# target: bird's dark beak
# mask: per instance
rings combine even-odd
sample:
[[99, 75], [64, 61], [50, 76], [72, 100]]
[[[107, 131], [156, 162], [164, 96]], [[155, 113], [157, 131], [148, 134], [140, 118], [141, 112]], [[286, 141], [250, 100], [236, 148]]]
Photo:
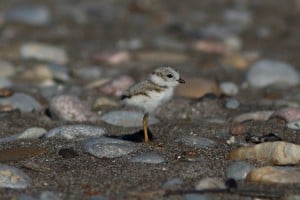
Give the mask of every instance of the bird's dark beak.
[[177, 81], [180, 83], [184, 83], [186, 82], [182, 79], [180, 77]]

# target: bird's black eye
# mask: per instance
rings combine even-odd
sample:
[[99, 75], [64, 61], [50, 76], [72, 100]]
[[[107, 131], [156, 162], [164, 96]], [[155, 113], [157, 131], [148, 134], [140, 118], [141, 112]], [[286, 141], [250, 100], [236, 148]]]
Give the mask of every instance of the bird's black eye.
[[168, 74], [167, 77], [169, 78], [173, 78], [173, 75], [172, 74]]

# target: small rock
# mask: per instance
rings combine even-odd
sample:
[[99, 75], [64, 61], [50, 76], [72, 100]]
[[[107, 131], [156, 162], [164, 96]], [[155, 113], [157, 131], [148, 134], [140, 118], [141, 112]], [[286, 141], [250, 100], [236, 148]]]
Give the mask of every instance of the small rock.
[[281, 118], [288, 122], [299, 120], [300, 120], [300, 108], [293, 107], [289, 107], [287, 108], [283, 108], [278, 110], [273, 113], [272, 117], [276, 117]]
[[185, 80], [188, 84], [182, 84], [177, 87], [176, 93], [181, 96], [196, 98], [198, 98], [204, 96], [205, 94], [212, 93], [218, 95], [216, 96], [220, 95], [220, 89], [218, 84], [217, 81], [209, 79], [199, 78], [189, 78]]
[[2, 60], [0, 60], [0, 77], [7, 78], [13, 76], [14, 74], [15, 76], [16, 70], [13, 65], [9, 62]]
[[233, 119], [233, 123], [241, 123], [247, 121], [253, 120], [258, 121], [267, 121], [271, 117], [274, 112], [275, 111], [259, 111], [255, 112], [245, 113], [237, 116]]
[[123, 76], [119, 77], [110, 81], [109, 81], [99, 88], [100, 92], [106, 95], [117, 96], [121, 96], [134, 82], [132, 78], [128, 76]]
[[213, 199], [208, 196], [210, 195], [205, 194], [198, 194], [192, 193], [190, 194], [185, 194], [184, 196], [184, 200], [208, 200]]
[[3, 77], [0, 77], [0, 88], [8, 88], [12, 86], [13, 84], [11, 81]]
[[206, 178], [201, 179], [196, 185], [196, 190], [200, 190], [213, 189], [226, 189], [226, 186], [224, 182], [219, 180], [215, 178], [206, 177]]
[[37, 199], [33, 197], [26, 194], [22, 194], [18, 196], [17, 196], [16, 200], [37, 200]]
[[228, 99], [227, 98], [225, 104], [226, 108], [231, 109], [237, 109], [240, 105], [240, 103], [237, 99], [231, 98]]
[[300, 172], [296, 170], [287, 170], [289, 169], [284, 170], [275, 168], [273, 167], [268, 166], [260, 168], [254, 169], [248, 174], [248, 175], [246, 179], [247, 181], [265, 183], [290, 184], [299, 184], [300, 182]]
[[61, 48], [48, 45], [40, 43], [36, 43], [32, 42], [30, 43], [26, 43], [21, 46], [20, 53], [22, 58], [25, 59], [35, 59], [39, 60], [52, 62], [60, 64], [65, 64], [69, 61], [68, 60], [65, 50]]
[[26, 94], [22, 93], [14, 93], [12, 96], [4, 98], [0, 98], [0, 105], [12, 105], [13, 107], [18, 109], [23, 112], [27, 112], [38, 111], [42, 109], [42, 108], [41, 104], [32, 97]]
[[188, 146], [198, 148], [207, 148], [216, 146], [217, 144], [216, 142], [210, 139], [204, 137], [196, 136], [186, 136], [175, 140], [175, 142], [182, 143]]
[[75, 75], [83, 79], [87, 80], [91, 80], [98, 79], [100, 76], [101, 78], [102, 72], [103, 74], [101, 67], [99, 66], [88, 66], [86, 67], [74, 70]]
[[119, 104], [115, 101], [106, 97], [101, 97], [97, 99], [96, 99], [93, 105], [93, 110], [98, 110], [105, 106], [109, 106], [114, 107], [118, 106]]
[[113, 65], [116, 65], [124, 63], [130, 61], [131, 57], [130, 53], [126, 51], [119, 51], [121, 52], [109, 53], [103, 53], [99, 55], [96, 55], [95, 58], [96, 61], [101, 63], [105, 63]]
[[226, 55], [226, 56], [223, 60], [223, 64], [226, 66], [233, 67], [237, 69], [244, 70], [248, 68], [251, 63], [249, 59], [246, 57], [240, 54], [235, 53], [233, 54]]
[[238, 181], [239, 180], [244, 180], [249, 172], [253, 169], [253, 166], [250, 164], [246, 162], [242, 161], [237, 161], [239, 162], [235, 162], [228, 167], [225, 172], [227, 178], [232, 178]]
[[50, 63], [52, 64], [48, 64], [47, 66], [53, 75], [53, 77], [56, 81], [61, 82], [66, 82], [70, 81], [69, 71], [67, 67], [67, 66], [60, 64]]
[[179, 178], [174, 178], [170, 179], [163, 183], [162, 188], [164, 189], [168, 189], [173, 188], [177, 186], [180, 186], [184, 184], [183, 180]]
[[231, 82], [223, 82], [220, 84], [220, 88], [223, 94], [230, 96], [234, 96], [234, 95], [238, 94], [239, 90], [238, 86], [235, 83]]
[[61, 199], [58, 195], [56, 191], [55, 193], [51, 191], [45, 191], [43, 192], [39, 195], [39, 200], [61, 200]]
[[247, 74], [247, 80], [253, 87], [262, 88], [269, 85], [274, 84], [284, 84], [289, 86], [293, 86], [298, 84], [300, 79], [299, 80], [299, 76], [298, 72], [294, 69], [294, 67], [286, 63], [278, 61], [266, 60], [263, 60], [256, 62], [250, 69]]
[[8, 136], [9, 137], [0, 138], [0, 143], [9, 142], [15, 141], [21, 139], [30, 139], [39, 138], [44, 135], [47, 131], [43, 128], [35, 127], [31, 127], [33, 128], [26, 129], [24, 132]]
[[19, 169], [11, 166], [0, 164], [0, 188], [5, 188], [20, 189], [24, 189], [31, 185], [31, 181], [32, 182], [29, 176]]
[[157, 51], [150, 51], [146, 52], [140, 52], [135, 54], [135, 58], [139, 61], [147, 63], [152, 63], [153, 65], [153, 62], [161, 64], [166, 64], [181, 63], [187, 61], [189, 57], [186, 55], [182, 53], [171, 52]]
[[47, 7], [40, 5], [25, 5], [27, 6], [22, 6], [16, 7], [12, 9], [7, 11], [5, 14], [5, 19], [9, 21], [13, 21], [25, 23], [31, 25], [44, 25], [48, 24], [51, 20], [50, 12], [49, 11]]
[[133, 145], [133, 143], [115, 139], [107, 138], [91, 138], [93, 139], [88, 139], [83, 142], [84, 151], [91, 154], [92, 155], [99, 158], [114, 158], [122, 156], [127, 155], [135, 151], [136, 149]]
[[51, 115], [52, 118], [68, 121], [76, 121], [81, 122], [85, 121], [94, 120], [96, 115], [96, 114], [89, 110], [89, 109], [84, 103], [80, 101], [78, 97], [70, 95], [66, 95], [65, 94], [54, 97], [50, 102], [49, 107], [49, 111]]
[[286, 124], [286, 127], [291, 128], [289, 129], [300, 130], [300, 120], [295, 120], [297, 121], [292, 121]]
[[130, 158], [129, 162], [142, 163], [149, 163], [154, 164], [163, 163], [167, 161], [160, 155], [152, 152], [149, 153], [144, 153], [136, 155]]
[[88, 125], [64, 125], [66, 126], [61, 126], [50, 130], [45, 136], [46, 138], [55, 137], [66, 139], [70, 140], [75, 139], [79, 140], [82, 139], [89, 137], [93, 137], [104, 136], [102, 135], [106, 134], [106, 130], [104, 128], [96, 126]]
[[214, 41], [206, 40], [199, 40], [201, 41], [197, 41], [193, 42], [192, 46], [191, 47], [193, 50], [202, 52], [210, 54], [214, 54], [223, 55], [228, 51], [226, 45], [225, 45], [222, 43]]
[[299, 164], [300, 162], [300, 145], [298, 145], [282, 141], [278, 141], [276, 142], [269, 142], [258, 144], [253, 146], [243, 147], [233, 150], [229, 153], [228, 159], [233, 160], [239, 160], [252, 159], [261, 162], [266, 162], [271, 163], [275, 165], [288, 165]]
[[50, 69], [45, 65], [38, 65], [31, 69], [25, 71], [19, 76], [24, 79], [29, 80], [43, 81], [48, 80], [53, 78], [53, 75]]
[[[102, 120], [109, 124], [117, 126], [128, 127], [141, 127], [144, 114], [143, 112], [135, 111], [111, 111], [101, 116], [101, 120]], [[149, 120], [148, 121], [149, 125], [155, 124], [159, 122], [158, 121], [155, 117], [149, 116]]]

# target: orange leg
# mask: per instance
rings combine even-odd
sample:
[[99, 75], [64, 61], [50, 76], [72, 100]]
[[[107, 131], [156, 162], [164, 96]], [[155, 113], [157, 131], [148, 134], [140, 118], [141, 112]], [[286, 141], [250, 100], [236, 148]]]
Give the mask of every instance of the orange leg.
[[143, 118], [143, 123], [144, 137], [144, 142], [147, 143], [149, 142], [148, 127], [148, 119], [149, 115], [150, 114], [146, 113]]

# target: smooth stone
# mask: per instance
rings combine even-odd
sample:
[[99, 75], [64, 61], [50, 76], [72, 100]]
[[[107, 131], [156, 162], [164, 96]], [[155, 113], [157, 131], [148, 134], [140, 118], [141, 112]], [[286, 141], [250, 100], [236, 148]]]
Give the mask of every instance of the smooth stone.
[[20, 49], [20, 53], [22, 58], [25, 59], [34, 59], [43, 61], [47, 61], [60, 64], [65, 64], [68, 62], [68, 58], [66, 53], [65, 50], [59, 47], [54, 46], [46, 44], [34, 42], [30, 42], [22, 45]]
[[252, 146], [242, 147], [233, 150], [229, 153], [228, 158], [230, 160], [241, 160], [250, 159], [255, 160], [259, 162], [270, 163], [274, 165], [293, 165], [300, 164], [300, 145], [290, 143], [282, 141], [279, 141], [275, 142], [268, 142], [255, 145]]
[[195, 189], [198, 190], [215, 189], [225, 189], [226, 187], [224, 182], [217, 179], [215, 178], [207, 177], [202, 179], [196, 184]]
[[53, 78], [58, 81], [65, 82], [66, 82], [70, 81], [69, 70], [67, 67], [67, 66], [60, 64], [56, 64], [52, 63], [48, 65], [47, 66], [52, 73], [53, 74]]
[[57, 127], [53, 129], [52, 129], [48, 132], [47, 132], [45, 136], [46, 138], [55, 137], [66, 139], [70, 140], [75, 139], [79, 140], [82, 139], [89, 137], [93, 137], [104, 136], [102, 135], [106, 134], [106, 129], [105, 129], [101, 127], [89, 125], [66, 125], [64, 126]]
[[42, 81], [48, 80], [53, 78], [53, 74], [52, 73], [46, 65], [38, 65], [30, 69], [25, 70], [21, 75], [20, 77], [27, 80]]
[[300, 172], [296, 170], [284, 169], [280, 169], [273, 167], [268, 166], [264, 167], [258, 168], [252, 170], [248, 175], [246, 179], [246, 181], [255, 182], [266, 183], [271, 184], [269, 183], [286, 184], [299, 184], [300, 182]]
[[128, 62], [131, 60], [131, 55], [128, 51], [124, 51], [124, 50], [122, 51], [110, 53], [111, 52], [105, 52], [95, 56], [95, 60], [101, 63], [104, 63], [112, 65], [117, 65]]
[[226, 177], [228, 178], [232, 178], [238, 181], [239, 180], [244, 180], [249, 172], [254, 168], [252, 165], [246, 162], [242, 161], [239, 161], [235, 162], [228, 167], [227, 168], [225, 171]]
[[267, 121], [273, 115], [274, 111], [255, 111], [257, 112], [253, 112], [245, 113], [241, 114], [235, 117], [234, 116], [233, 123], [241, 123], [243, 122], [252, 120], [257, 121]]
[[231, 82], [223, 82], [220, 84], [220, 88], [223, 94], [230, 96], [234, 96], [234, 95], [238, 94], [239, 90], [238, 86], [235, 83]]
[[0, 88], [9, 88], [13, 86], [13, 84], [9, 79], [2, 77], [0, 77]]
[[30, 139], [39, 138], [44, 135], [47, 131], [43, 128], [35, 127], [31, 127], [33, 128], [26, 129], [24, 132], [8, 136], [9, 137], [0, 138], [0, 143], [9, 142], [15, 141], [21, 139]]
[[235, 109], [239, 108], [240, 104], [240, 103], [237, 99], [231, 98], [229, 99], [227, 99], [225, 103], [226, 108], [231, 109]]
[[170, 179], [163, 183], [162, 188], [165, 189], [171, 188], [182, 185], [184, 184], [183, 180], [180, 178], [174, 178]]
[[133, 79], [129, 76], [124, 75], [122, 76], [121, 76], [109, 81], [99, 88], [100, 92], [106, 95], [114, 96], [118, 96], [119, 97], [134, 83]]
[[286, 85], [291, 86], [297, 85], [299, 82], [299, 76], [298, 72], [294, 69], [294, 67], [286, 63], [280, 61], [266, 60], [262, 60], [257, 62], [252, 66], [251, 67], [247, 73], [247, 80], [250, 84], [252, 86], [258, 88], [262, 88], [272, 84], [282, 84]]
[[96, 99], [93, 105], [93, 110], [98, 110], [102, 108], [103, 107], [108, 106], [115, 107], [119, 105], [115, 100], [105, 97], [100, 97]]
[[[122, 111], [113, 111], [106, 113], [105, 114], [101, 116], [101, 120], [102, 120], [109, 124], [117, 126], [126, 127], [141, 127], [142, 125], [142, 121], [144, 114], [143, 112], [137, 111], [124, 111], [120, 110]], [[149, 116], [149, 120], [148, 121], [149, 125], [151, 125], [155, 124], [159, 122], [155, 117], [151, 116]]]
[[286, 128], [287, 127], [294, 130], [300, 130], [300, 120], [295, 120], [297, 121], [292, 121], [286, 124]]
[[22, 171], [19, 169], [11, 166], [0, 164], [0, 188], [5, 188], [20, 189], [24, 189], [31, 185], [32, 181], [30, 177]]
[[0, 77], [2, 77], [7, 78], [12, 76], [16, 73], [16, 69], [14, 67], [10, 62], [2, 60], [0, 60]]
[[217, 144], [216, 142], [210, 139], [204, 137], [196, 136], [185, 136], [181, 138], [175, 140], [175, 142], [182, 143], [188, 146], [198, 148], [207, 148], [216, 146]]
[[272, 116], [272, 117], [276, 117], [281, 118], [288, 122], [299, 120], [300, 120], [300, 108], [294, 107], [286, 107], [288, 108], [283, 108], [275, 111]]
[[136, 149], [133, 145], [133, 143], [121, 140], [114, 139], [110, 138], [92, 138], [85, 140], [83, 143], [83, 147], [85, 152], [99, 158], [114, 158], [119, 157], [130, 154], [131, 153], [135, 151]]
[[75, 121], [80, 122], [89, 121], [95, 119], [96, 115], [96, 114], [91, 111], [90, 110], [77, 96], [62, 94], [51, 99], [51, 100], [49, 104], [49, 111], [51, 115], [52, 118], [68, 121]]
[[156, 153], [152, 152], [147, 152], [149, 153], [144, 153], [136, 155], [130, 158], [129, 162], [142, 163], [146, 163], [157, 164], [166, 162], [166, 160], [160, 155]]
[[13, 21], [20, 22], [31, 25], [44, 25], [48, 24], [51, 20], [50, 12], [46, 6], [40, 5], [24, 5], [26, 6], [21, 6], [13, 8], [14, 9], [8, 10], [5, 14], [5, 19], [9, 21]]
[[64, 87], [60, 85], [55, 85], [55, 84], [53, 85], [40, 87], [39, 89], [39, 93], [45, 98], [49, 101], [56, 96], [57, 96], [63, 93], [63, 91]]
[[46, 191], [42, 192], [39, 196], [39, 200], [60, 200], [63, 199], [59, 197], [58, 194], [51, 191]]
[[101, 67], [99, 66], [88, 66], [86, 67], [74, 70], [74, 73], [79, 77], [83, 79], [89, 80], [98, 79], [99, 79], [100, 76], [101, 78], [102, 72], [103, 74]]
[[23, 93], [14, 93], [12, 96], [4, 98], [0, 98], [0, 105], [11, 105], [16, 108], [22, 111], [23, 112], [27, 112], [38, 111], [42, 109], [42, 107], [40, 103], [31, 96], [28, 95]]

